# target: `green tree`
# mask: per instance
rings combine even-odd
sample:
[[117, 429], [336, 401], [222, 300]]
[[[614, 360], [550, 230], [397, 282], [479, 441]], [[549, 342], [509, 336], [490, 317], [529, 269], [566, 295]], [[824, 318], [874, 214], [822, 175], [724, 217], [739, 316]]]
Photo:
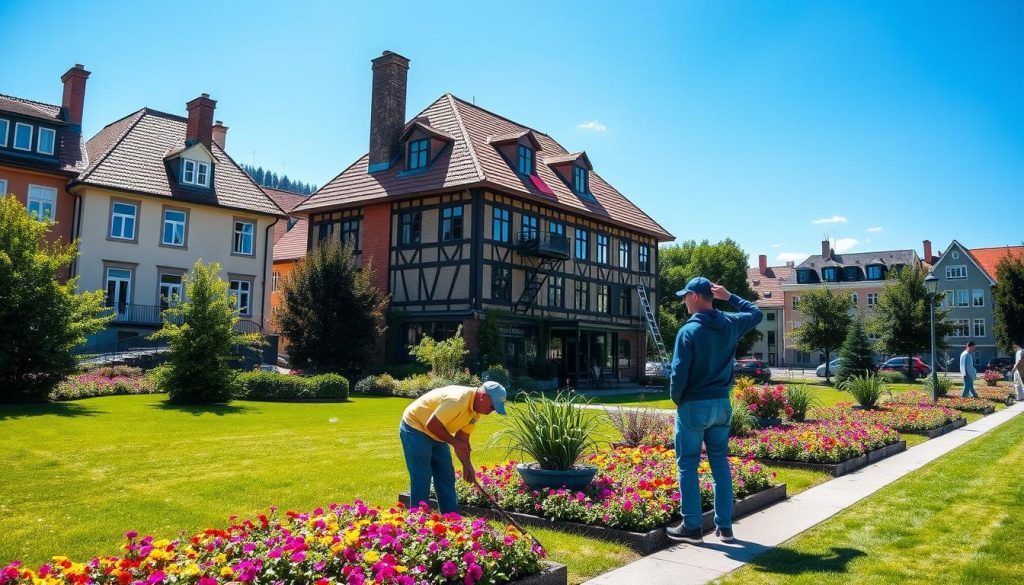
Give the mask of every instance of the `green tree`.
[[467, 352], [461, 325], [459, 325], [454, 336], [444, 340], [438, 341], [429, 336], [424, 336], [417, 345], [409, 347], [410, 353], [420, 362], [430, 367], [431, 374], [438, 377], [449, 379], [453, 379], [461, 372], [464, 357]]
[[[869, 329], [880, 337], [877, 346], [883, 353], [907, 357], [907, 376], [912, 377], [912, 355], [930, 350], [930, 317], [927, 291], [924, 284], [925, 272], [920, 266], [910, 266], [890, 271], [876, 306], [875, 318], [869, 323]], [[953, 327], [947, 320], [949, 310], [941, 308], [941, 295], [935, 295], [931, 302], [935, 312], [936, 350], [946, 348], [945, 337], [952, 333]]]
[[360, 271], [351, 244], [343, 246], [337, 241], [325, 241], [308, 253], [305, 259], [297, 264], [282, 287], [277, 322], [281, 334], [288, 339], [289, 358], [297, 368], [344, 373], [361, 371], [373, 357], [376, 339], [384, 333], [387, 296], [371, 284], [373, 268], [368, 264]]
[[103, 292], [99, 291], [76, 294], [77, 278], [61, 283], [59, 279], [77, 256], [77, 243], [43, 243], [53, 222], [31, 219], [23, 205], [12, 195], [0, 197], [0, 403], [45, 401], [51, 389], [76, 368], [76, 360], [72, 350], [85, 342], [86, 336], [101, 330], [111, 317], [102, 315], [105, 311], [102, 305]]
[[[755, 301], [758, 297], [747, 282], [748, 255], [732, 240], [727, 238], [713, 245], [706, 240], [699, 243], [693, 240], [660, 248], [658, 255], [659, 286], [658, 290], [659, 314], [659, 325], [667, 350], [671, 353], [674, 340], [678, 330], [688, 317], [685, 313], [685, 304], [675, 295], [692, 277], [703, 276], [745, 299]], [[755, 329], [741, 339], [737, 348], [737, 356], [745, 355], [762, 334]], [[734, 310], [728, 302], [715, 300], [715, 307], [728, 311]]]
[[1009, 253], [998, 262], [996, 269], [996, 275], [997, 285], [994, 292], [995, 335], [997, 344], [1002, 351], [1011, 352], [1013, 343], [1024, 343], [1024, 253], [1017, 255]]
[[480, 326], [478, 344], [479, 351], [478, 358], [480, 372], [492, 365], [501, 365], [505, 362], [499, 324], [499, 317], [503, 313], [489, 309], [484, 311], [484, 318]]
[[852, 318], [850, 313], [854, 306], [851, 295], [845, 292], [835, 292], [830, 288], [823, 286], [801, 294], [796, 310], [801, 314], [801, 323], [792, 333], [795, 345], [803, 351], [819, 351], [825, 354], [825, 371], [826, 383], [830, 382], [831, 373], [829, 364], [832, 352], [843, 344]]
[[234, 328], [239, 319], [233, 298], [228, 295], [228, 284], [217, 276], [221, 266], [215, 262], [205, 266], [200, 258], [184, 279], [185, 300], [177, 305], [165, 310], [163, 327], [151, 337], [169, 340], [169, 358], [167, 363], [157, 368], [154, 373], [158, 386], [169, 393], [169, 401], [175, 403], [225, 403], [230, 401], [239, 391], [238, 371], [234, 367], [239, 358], [235, 348], [255, 348], [263, 344], [259, 333], [239, 333]]
[[873, 351], [861, 318], [857, 316], [848, 328], [846, 337], [840, 350], [840, 364], [836, 379], [838, 383], [855, 376], [864, 376], [873, 373], [875, 360]]

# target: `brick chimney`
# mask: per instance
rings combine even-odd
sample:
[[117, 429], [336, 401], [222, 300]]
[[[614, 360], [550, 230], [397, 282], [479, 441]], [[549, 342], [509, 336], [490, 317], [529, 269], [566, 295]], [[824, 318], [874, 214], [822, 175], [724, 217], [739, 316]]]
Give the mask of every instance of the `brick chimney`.
[[226, 136], [228, 129], [220, 120], [217, 120], [212, 127], [212, 139], [222, 150], [226, 150]]
[[404, 127], [409, 59], [390, 51], [384, 51], [381, 56], [372, 60], [373, 79], [372, 83], [370, 139], [368, 167], [369, 173], [385, 170], [401, 155], [400, 139]]
[[822, 250], [821, 254], [824, 260], [827, 260], [831, 258], [831, 251], [830, 242], [827, 240], [823, 240], [821, 250]]
[[87, 80], [91, 73], [83, 68], [83, 64], [77, 64], [60, 77], [63, 84], [63, 90], [62, 107], [66, 116], [66, 120], [75, 130], [80, 132], [83, 116], [86, 87]]
[[766, 275], [767, 271], [767, 255], [759, 255], [759, 273], [762, 275]]
[[932, 245], [931, 241], [926, 239], [927, 240], [923, 240], [923, 250], [924, 254], [923, 261], [930, 264], [932, 261]]
[[190, 146], [200, 142], [208, 149], [212, 149], [212, 128], [214, 111], [216, 106], [216, 101], [209, 98], [209, 94], [204, 93], [187, 103], [188, 118], [186, 134], [186, 145]]

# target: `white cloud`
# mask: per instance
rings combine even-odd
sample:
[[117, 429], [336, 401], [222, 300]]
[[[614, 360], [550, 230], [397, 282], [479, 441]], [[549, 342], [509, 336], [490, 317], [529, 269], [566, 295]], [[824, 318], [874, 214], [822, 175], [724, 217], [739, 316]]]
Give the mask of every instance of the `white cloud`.
[[874, 233], [883, 231], [883, 228], [879, 226], [875, 226], [877, 227], [869, 227], [866, 232]]
[[782, 244], [775, 243], [771, 244], [772, 249], [773, 248], [780, 248], [783, 244]]
[[836, 240], [834, 244], [834, 248], [837, 253], [843, 253], [850, 250], [862, 242], [858, 240], [853, 238], [841, 238]]
[[587, 130], [591, 130], [599, 132], [603, 132], [607, 129], [604, 124], [596, 120], [592, 120], [577, 124], [579, 129]]
[[848, 222], [847, 218], [842, 216], [834, 215], [828, 218], [822, 218], [813, 220], [812, 224], [823, 224], [844, 223]]
[[792, 252], [784, 252], [777, 255], [776, 260], [784, 262], [792, 261], [796, 263], [800, 263], [811, 255], [806, 253]]

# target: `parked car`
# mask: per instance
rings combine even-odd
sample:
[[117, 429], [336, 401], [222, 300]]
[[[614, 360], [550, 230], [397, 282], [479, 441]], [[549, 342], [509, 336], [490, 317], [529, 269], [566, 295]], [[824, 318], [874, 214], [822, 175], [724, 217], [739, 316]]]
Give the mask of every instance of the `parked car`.
[[645, 375], [650, 376], [656, 376], [669, 377], [669, 366], [660, 362], [654, 361], [647, 361], [645, 365]]
[[1014, 359], [1010, 357], [995, 357], [990, 359], [985, 368], [985, 371], [996, 371], [1002, 374], [1004, 374], [1010, 370], [1014, 363]]
[[[829, 369], [830, 375], [834, 376], [838, 371], [840, 362], [840, 358], [834, 358], [829, 364]], [[823, 363], [817, 367], [816, 372], [816, 377], [825, 377], [826, 364]]]
[[756, 382], [763, 383], [770, 381], [771, 376], [771, 372], [770, 368], [766, 362], [760, 360], [749, 358], [738, 359], [734, 363], [734, 374], [736, 377], [745, 376], [753, 378]]
[[[907, 357], [893, 357], [882, 364], [879, 368], [879, 372], [896, 371], [905, 373], [907, 369]], [[931, 371], [930, 367], [923, 362], [918, 356], [912, 357], [912, 372], [915, 377], [923, 377], [929, 375]]]

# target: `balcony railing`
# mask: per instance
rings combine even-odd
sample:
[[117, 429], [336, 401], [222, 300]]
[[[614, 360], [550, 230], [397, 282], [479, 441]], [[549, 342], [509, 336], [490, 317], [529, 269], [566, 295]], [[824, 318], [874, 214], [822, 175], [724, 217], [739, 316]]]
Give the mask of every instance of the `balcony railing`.
[[564, 235], [549, 233], [541, 233], [531, 230], [525, 230], [519, 234], [517, 241], [517, 248], [521, 255], [538, 256], [565, 259], [569, 259], [569, 239]]
[[[169, 316], [161, 314], [166, 307], [148, 305], [126, 304], [107, 307], [108, 313], [113, 315], [112, 323], [119, 324], [161, 326], [163, 322], [172, 320]], [[261, 333], [263, 328], [258, 322], [243, 317], [238, 320], [234, 328], [238, 333]], [[181, 322], [179, 317], [177, 322]]]

